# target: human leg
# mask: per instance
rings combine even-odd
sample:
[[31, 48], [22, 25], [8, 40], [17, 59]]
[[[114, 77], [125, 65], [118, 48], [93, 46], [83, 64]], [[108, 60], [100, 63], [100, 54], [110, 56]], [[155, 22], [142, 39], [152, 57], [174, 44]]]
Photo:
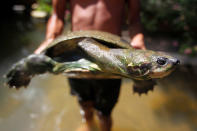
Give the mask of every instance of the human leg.
[[117, 102], [119, 95], [120, 90], [121, 80], [117, 79], [108, 79], [104, 80], [97, 80], [97, 85], [95, 87], [97, 86], [97, 88], [94, 88], [96, 93], [95, 94], [94, 108], [97, 110], [97, 115], [99, 119], [99, 123], [101, 130], [102, 131], [110, 131], [112, 126], [112, 122], [111, 113], [114, 107]]
[[81, 109], [80, 108], [80, 113], [82, 116], [82, 122], [85, 122], [89, 125], [91, 125], [93, 121], [94, 110], [93, 107], [93, 102], [92, 101], [80, 102], [79, 100], [79, 104]]
[[97, 115], [99, 119], [99, 123], [102, 131], [110, 131], [112, 125], [111, 112], [116, 103], [118, 99], [120, 88], [121, 80], [117, 79], [69, 79], [69, 81], [71, 88], [71, 94], [76, 95], [78, 98], [79, 103], [81, 107], [81, 112], [83, 119], [83, 120], [87, 125], [90, 130], [93, 122], [93, 113], [94, 112], [93, 107], [97, 110]]
[[101, 131], [110, 131], [112, 127], [112, 121], [111, 114], [107, 116], [106, 116], [99, 112], [97, 112], [97, 115], [99, 119], [99, 123]]
[[82, 115], [82, 119], [83, 125], [77, 130], [80, 131], [93, 131], [94, 125], [95, 127], [94, 123], [93, 114], [94, 116], [93, 100], [93, 96], [92, 89], [90, 87], [91, 84], [89, 83], [87, 79], [69, 79], [68, 78], [71, 89], [71, 94], [77, 96], [78, 102], [80, 106], [80, 114]]

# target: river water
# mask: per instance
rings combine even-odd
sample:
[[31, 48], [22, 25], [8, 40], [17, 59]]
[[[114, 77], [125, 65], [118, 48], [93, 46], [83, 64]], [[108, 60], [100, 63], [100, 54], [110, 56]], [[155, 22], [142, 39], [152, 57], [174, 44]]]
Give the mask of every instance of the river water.
[[[155, 88], [153, 92], [149, 92], [148, 95], [138, 95], [133, 93], [132, 88], [132, 81], [128, 79], [123, 79], [121, 89], [119, 100], [113, 112], [113, 120], [114, 122], [112, 131], [189, 131], [193, 131], [197, 130], [197, 80], [195, 72], [191, 67], [181, 67], [171, 75], [161, 80], [157, 81], [158, 84]], [[37, 76], [33, 79], [28, 87], [19, 90], [9, 89], [3, 85], [3, 79], [1, 79], [0, 84], [0, 131], [74, 131], [81, 126], [81, 117], [79, 113], [79, 109], [76, 98], [70, 95], [69, 85], [66, 78], [62, 75], [56, 75], [44, 74], [46, 75]], [[26, 17], [20, 14], [19, 14], [9, 19], [2, 21], [1, 26], [1, 55], [0, 59], [1, 63], [0, 68], [0, 75], [2, 76], [14, 62], [31, 53], [39, 44], [44, 39], [45, 25], [45, 21], [43, 20]]]

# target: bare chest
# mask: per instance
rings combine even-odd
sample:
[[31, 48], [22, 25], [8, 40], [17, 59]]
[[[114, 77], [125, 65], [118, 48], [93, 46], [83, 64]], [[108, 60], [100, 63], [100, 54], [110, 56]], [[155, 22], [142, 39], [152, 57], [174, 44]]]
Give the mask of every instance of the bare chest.
[[116, 33], [118, 31], [109, 31], [113, 28], [119, 28], [122, 21], [124, 2], [124, 0], [80, 0], [71, 0], [71, 4], [72, 20], [73, 30], [92, 29], [102, 30], [112, 32], [112, 33]]

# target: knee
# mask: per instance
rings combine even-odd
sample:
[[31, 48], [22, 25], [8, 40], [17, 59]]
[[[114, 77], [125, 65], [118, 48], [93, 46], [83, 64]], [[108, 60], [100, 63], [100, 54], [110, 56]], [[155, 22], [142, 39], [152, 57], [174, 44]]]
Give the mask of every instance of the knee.
[[107, 113], [104, 113], [100, 111], [97, 111], [97, 115], [100, 120], [105, 120], [109, 119], [110, 121], [111, 117], [111, 112]]
[[87, 109], [93, 108], [93, 102], [92, 101], [88, 101], [84, 102], [85, 101], [79, 101], [79, 103], [82, 109], [86, 110]]

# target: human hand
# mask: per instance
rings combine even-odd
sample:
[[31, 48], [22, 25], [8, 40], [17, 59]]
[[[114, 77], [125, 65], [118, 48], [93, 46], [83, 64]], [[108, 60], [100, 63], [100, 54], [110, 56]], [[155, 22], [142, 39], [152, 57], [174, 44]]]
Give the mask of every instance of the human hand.
[[52, 39], [47, 39], [43, 42], [42, 42], [38, 48], [33, 52], [36, 54], [40, 54], [51, 42], [55, 39], [50, 38]]
[[140, 34], [135, 35], [131, 41], [131, 43], [130, 43], [133, 48], [137, 49], [141, 49], [145, 50], [146, 49], [144, 41], [144, 36], [141, 32]]

